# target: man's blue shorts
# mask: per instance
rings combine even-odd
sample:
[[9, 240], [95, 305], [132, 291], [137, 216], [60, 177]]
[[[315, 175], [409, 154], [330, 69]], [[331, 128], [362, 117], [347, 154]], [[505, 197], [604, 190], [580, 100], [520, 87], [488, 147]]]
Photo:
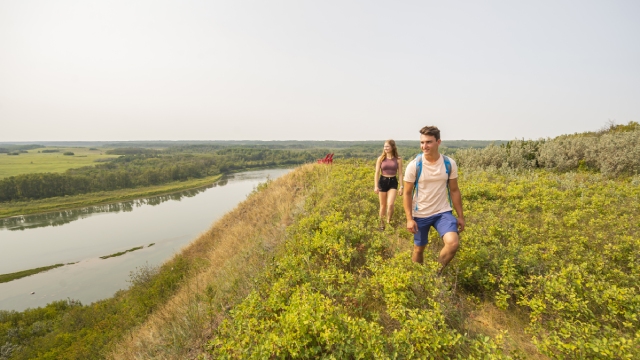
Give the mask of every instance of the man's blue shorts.
[[426, 246], [428, 243], [428, 236], [431, 225], [433, 226], [442, 238], [447, 232], [458, 232], [457, 219], [453, 216], [452, 211], [445, 212], [433, 215], [426, 218], [419, 218], [415, 217], [413, 218], [418, 227], [418, 232], [414, 236], [414, 244], [417, 246]]

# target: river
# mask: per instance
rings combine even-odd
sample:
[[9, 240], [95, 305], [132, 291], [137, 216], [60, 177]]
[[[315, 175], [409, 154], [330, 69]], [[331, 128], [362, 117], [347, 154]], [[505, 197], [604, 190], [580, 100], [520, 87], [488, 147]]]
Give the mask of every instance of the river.
[[[112, 204], [92, 206], [86, 208], [0, 219], [0, 274], [4, 274], [62, 263], [67, 265], [34, 275], [0, 284], [0, 310], [18, 310], [46, 305], [54, 300], [74, 299], [86, 304], [112, 296], [116, 291], [127, 288], [130, 273], [143, 266], [156, 266], [169, 259], [182, 248], [211, 226], [213, 222], [232, 209], [249, 195], [259, 183], [285, 175], [291, 169], [270, 169], [239, 173], [227, 176], [211, 186], [181, 192]], [[120, 256], [103, 259], [101, 257], [137, 247], [143, 247]]]

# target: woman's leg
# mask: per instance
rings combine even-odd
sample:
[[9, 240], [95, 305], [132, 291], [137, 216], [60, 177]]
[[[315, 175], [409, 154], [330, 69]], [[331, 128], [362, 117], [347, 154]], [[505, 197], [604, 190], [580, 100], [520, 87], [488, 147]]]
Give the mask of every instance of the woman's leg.
[[380, 221], [380, 225], [383, 229], [384, 225], [384, 219], [386, 215], [388, 210], [387, 207], [387, 192], [383, 192], [381, 191], [377, 194], [379, 195], [380, 209], [379, 215]]
[[394, 205], [397, 194], [397, 190], [395, 189], [391, 189], [388, 191], [387, 200], [387, 222], [388, 224], [391, 220], [394, 210]]

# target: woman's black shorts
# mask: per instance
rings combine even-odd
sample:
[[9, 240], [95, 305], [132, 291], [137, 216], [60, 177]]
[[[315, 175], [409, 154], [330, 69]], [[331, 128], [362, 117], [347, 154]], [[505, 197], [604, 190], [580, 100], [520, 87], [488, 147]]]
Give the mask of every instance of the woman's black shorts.
[[397, 190], [398, 188], [398, 182], [397, 177], [390, 177], [380, 176], [380, 178], [378, 182], [378, 187], [380, 192], [387, 192], [391, 189], [393, 189]]

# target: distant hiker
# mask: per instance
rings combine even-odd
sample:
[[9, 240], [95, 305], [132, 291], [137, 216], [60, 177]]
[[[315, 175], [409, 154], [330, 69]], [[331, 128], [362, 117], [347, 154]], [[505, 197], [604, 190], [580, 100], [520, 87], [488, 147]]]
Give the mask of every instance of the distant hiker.
[[[414, 262], [422, 263], [424, 250], [428, 242], [429, 231], [432, 226], [436, 229], [443, 240], [444, 246], [439, 255], [438, 262], [442, 265], [440, 272], [454, 257], [459, 245], [459, 233], [464, 230], [465, 222], [463, 212], [461, 195], [457, 181], [457, 166], [454, 160], [439, 153], [438, 149], [441, 142], [439, 129], [434, 126], [425, 126], [420, 131], [420, 145], [422, 153], [410, 162], [406, 169], [404, 177], [404, 193], [405, 197], [403, 202], [407, 223], [407, 229], [414, 234], [414, 247], [412, 258]], [[452, 206], [456, 211], [458, 218], [453, 217]]]
[[[380, 208], [379, 215], [380, 229], [384, 230], [386, 224], [390, 222], [393, 214], [394, 204], [396, 198], [398, 186], [398, 178], [402, 172], [402, 159], [399, 157], [396, 145], [394, 140], [387, 140], [384, 144], [382, 155], [377, 159], [374, 180], [374, 191], [379, 195]], [[403, 186], [401, 184], [400, 189], [400, 195], [402, 195]]]

